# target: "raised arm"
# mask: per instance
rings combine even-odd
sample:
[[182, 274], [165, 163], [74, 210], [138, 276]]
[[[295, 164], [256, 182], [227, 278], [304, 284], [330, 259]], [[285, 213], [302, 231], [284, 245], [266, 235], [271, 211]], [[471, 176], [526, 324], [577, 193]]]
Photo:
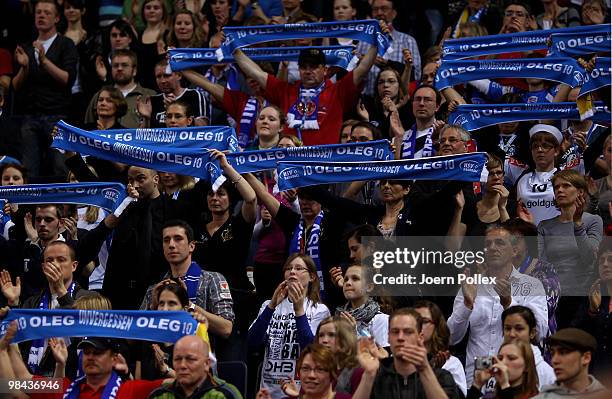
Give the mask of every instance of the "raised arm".
[[353, 71], [353, 82], [355, 86], [359, 85], [366, 76], [376, 60], [377, 50], [377, 46], [370, 46], [367, 53], [363, 56], [356, 68]]
[[249, 173], [244, 175], [244, 178], [249, 184], [255, 192], [256, 196], [259, 200], [266, 208], [270, 213], [273, 219], [278, 213], [279, 209], [281, 205], [279, 201], [273, 196], [269, 193], [267, 187], [261, 182], [253, 175]]
[[211, 157], [219, 160], [221, 168], [223, 169], [223, 173], [236, 188], [243, 200], [241, 212], [243, 217], [246, 222], [251, 223], [255, 221], [257, 214], [257, 198], [255, 192], [251, 186], [228, 162], [224, 153], [217, 150], [212, 150]]
[[202, 88], [212, 95], [215, 101], [222, 104], [225, 92], [225, 88], [219, 84], [213, 83], [202, 75], [192, 70], [185, 70], [181, 72], [184, 77], [190, 82]]
[[240, 49], [236, 49], [233, 54], [234, 59], [239, 66], [242, 71], [249, 77], [255, 79], [260, 86], [264, 89], [266, 88], [268, 74], [264, 71], [253, 61], [240, 50]]

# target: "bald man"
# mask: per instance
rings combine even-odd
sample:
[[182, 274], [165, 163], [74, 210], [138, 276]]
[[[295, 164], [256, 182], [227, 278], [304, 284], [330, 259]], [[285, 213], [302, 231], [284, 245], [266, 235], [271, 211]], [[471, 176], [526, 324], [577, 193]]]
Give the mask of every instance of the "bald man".
[[152, 392], [149, 398], [162, 398], [166, 399], [175, 398], [187, 398], [192, 397], [196, 398], [211, 397], [220, 398], [219, 394], [228, 399], [237, 398], [242, 399], [242, 396], [235, 386], [215, 377], [210, 373], [209, 350], [207, 343], [197, 336], [185, 336], [177, 341], [174, 348], [173, 357], [173, 365], [176, 375], [174, 382], [163, 386]]

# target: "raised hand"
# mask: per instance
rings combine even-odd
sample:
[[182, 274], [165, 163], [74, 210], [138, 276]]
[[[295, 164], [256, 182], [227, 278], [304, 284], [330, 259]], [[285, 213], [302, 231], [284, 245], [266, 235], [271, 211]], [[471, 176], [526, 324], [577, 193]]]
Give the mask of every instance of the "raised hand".
[[24, 228], [26, 232], [26, 234], [28, 238], [32, 242], [34, 242], [38, 240], [38, 235], [36, 230], [32, 222], [32, 216], [29, 212], [25, 214], [24, 219]]
[[597, 313], [601, 305], [602, 300], [601, 285], [601, 279], [597, 279], [591, 286], [589, 290], [589, 311], [592, 313]]
[[121, 353], [117, 353], [119, 354], [116, 354], [116, 359], [115, 363], [113, 367], [115, 371], [116, 371], [120, 374], [128, 374], [129, 372], [129, 368], [127, 364], [127, 362], [123, 355]]
[[272, 397], [269, 390], [268, 389], [264, 387], [259, 390], [256, 395], [256, 399], [272, 399]]
[[382, 107], [388, 112], [392, 113], [397, 111], [397, 107], [396, 105], [390, 97], [386, 96], [381, 99]]
[[138, 96], [136, 105], [137, 111], [143, 118], [150, 119], [152, 112], [152, 106], [151, 101], [149, 96], [148, 96], [143, 99], [143, 97], [142, 96]]
[[404, 130], [399, 114], [400, 113], [396, 111], [391, 113], [390, 118], [390, 131], [394, 138], [399, 139], [397, 140], [402, 140], [404, 135]]
[[498, 279], [495, 284], [494, 289], [499, 296], [500, 302], [504, 309], [508, 308], [512, 302], [511, 287], [510, 281], [506, 279]]
[[229, 167], [231, 167], [231, 166], [227, 160], [225, 153], [221, 151], [214, 149], [210, 149], [209, 152], [211, 158], [214, 159], [218, 160], [222, 169], [224, 170]]
[[281, 385], [281, 389], [286, 396], [290, 397], [298, 397], [300, 391], [298, 386], [293, 378], [290, 378], [290, 379], [283, 381]]
[[369, 114], [365, 106], [360, 99], [358, 102], [356, 109], [356, 112], [359, 117], [362, 121], [369, 121]]
[[498, 383], [502, 389], [510, 387], [508, 372], [508, 367], [505, 363], [501, 362], [498, 358], [494, 356], [493, 359], [493, 366], [491, 370], [493, 375]]
[[275, 309], [286, 297], [287, 299], [288, 290], [287, 285], [288, 285], [287, 281], [282, 281], [275, 290], [273, 294], [272, 298], [268, 306], [272, 309]]
[[409, 49], [403, 49], [402, 52], [403, 57], [405, 66], [406, 65], [412, 65], [413, 63], [413, 58], [412, 54]]
[[33, 42], [33, 46], [36, 52], [38, 53], [39, 57], [39, 64], [42, 65], [46, 59], [46, 54], [42, 42], [37, 40]]
[[497, 185], [495, 185], [490, 188], [499, 195], [498, 209], [499, 208], [504, 208], [506, 207], [509, 195], [509, 192], [506, 187], [501, 184]]
[[304, 314], [304, 299], [306, 295], [306, 290], [299, 282], [295, 281], [291, 281], [288, 285], [288, 296], [293, 304], [294, 312], [296, 316], [300, 316]]
[[335, 267], [330, 268], [330, 275], [332, 280], [337, 287], [342, 288], [344, 283], [344, 281], [341, 267], [337, 266]]
[[576, 225], [581, 226], [582, 224], [582, 218], [584, 210], [584, 207], [586, 203], [584, 196], [581, 192], [579, 192], [576, 199], [574, 207], [573, 220]]
[[[467, 283], [467, 279], [462, 282], [462, 291], [464, 299], [464, 304], [468, 309], [472, 310], [477, 294], [477, 286], [473, 284]], [[465, 271], [465, 275], [469, 277], [471, 275], [470, 271], [466, 267]]]
[[61, 365], [65, 365], [67, 361], [68, 353], [65, 341], [61, 338], [49, 338], [49, 346], [52, 352], [54, 358], [57, 363]]
[[363, 337], [358, 340], [358, 349], [357, 358], [359, 365], [363, 368], [365, 373], [371, 375], [375, 375], [380, 367], [380, 358], [377, 346], [372, 338], [367, 338]]
[[100, 80], [105, 81], [107, 77], [108, 72], [105, 65], [103, 60], [102, 55], [97, 55], [95, 59], [95, 67], [96, 73], [98, 76]]
[[356, 328], [357, 322], [355, 318], [349, 313], [345, 311], [341, 311], [340, 316], [346, 320], [354, 328]]
[[527, 222], [531, 224], [534, 224], [534, 220], [533, 216], [522, 201], [523, 200], [519, 200], [518, 202], [517, 209], [517, 214], [520, 219]]
[[65, 229], [69, 233], [70, 237], [73, 241], [78, 239], [77, 230], [77, 222], [76, 218], [72, 217], [67, 217], [69, 218], [63, 218], [63, 222]]
[[42, 265], [42, 269], [45, 276], [49, 284], [50, 289], [52, 293], [58, 295], [58, 297], [65, 295], [67, 291], [64, 285], [61, 267], [57, 263], [53, 262], [44, 262]]
[[12, 283], [12, 279], [10, 273], [6, 270], [2, 270], [0, 273], [0, 286], [1, 290], [7, 301], [10, 306], [17, 306], [21, 292], [21, 287], [20, 278], [18, 275], [15, 280], [15, 284]]
[[21, 46], [17, 46], [15, 52], [15, 58], [18, 64], [22, 67], [28, 67], [29, 63], [29, 56]]

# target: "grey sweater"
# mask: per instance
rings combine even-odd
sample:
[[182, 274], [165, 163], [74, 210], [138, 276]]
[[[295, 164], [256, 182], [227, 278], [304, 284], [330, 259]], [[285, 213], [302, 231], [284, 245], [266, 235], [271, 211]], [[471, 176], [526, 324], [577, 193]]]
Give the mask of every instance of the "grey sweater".
[[576, 392], [568, 389], [557, 384], [550, 385], [543, 387], [541, 393], [531, 399], [559, 399], [580, 398], [584, 398], [588, 395], [602, 392], [607, 392], [606, 388], [596, 379], [589, 375], [591, 382], [587, 389], [581, 392]]
[[564, 223], [559, 220], [559, 216], [541, 222], [538, 226], [538, 258], [553, 264], [559, 276], [563, 296], [570, 295], [587, 295], [595, 275], [595, 267], [598, 248], [603, 236], [603, 223], [600, 216], [590, 214], [585, 212], [582, 218], [583, 224], [580, 228], [576, 228], [573, 222]]

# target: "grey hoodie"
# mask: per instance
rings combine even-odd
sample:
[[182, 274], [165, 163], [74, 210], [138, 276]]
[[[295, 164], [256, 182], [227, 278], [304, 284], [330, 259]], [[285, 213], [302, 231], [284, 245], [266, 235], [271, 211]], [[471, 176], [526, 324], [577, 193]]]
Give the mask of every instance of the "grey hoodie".
[[542, 390], [541, 393], [533, 398], [531, 399], [556, 399], [579, 398], [583, 398], [585, 394], [592, 394], [600, 392], [605, 392], [606, 388], [595, 378], [593, 376], [589, 375], [591, 382], [585, 391], [581, 392], [575, 392], [557, 384], [549, 385], [545, 386]]

